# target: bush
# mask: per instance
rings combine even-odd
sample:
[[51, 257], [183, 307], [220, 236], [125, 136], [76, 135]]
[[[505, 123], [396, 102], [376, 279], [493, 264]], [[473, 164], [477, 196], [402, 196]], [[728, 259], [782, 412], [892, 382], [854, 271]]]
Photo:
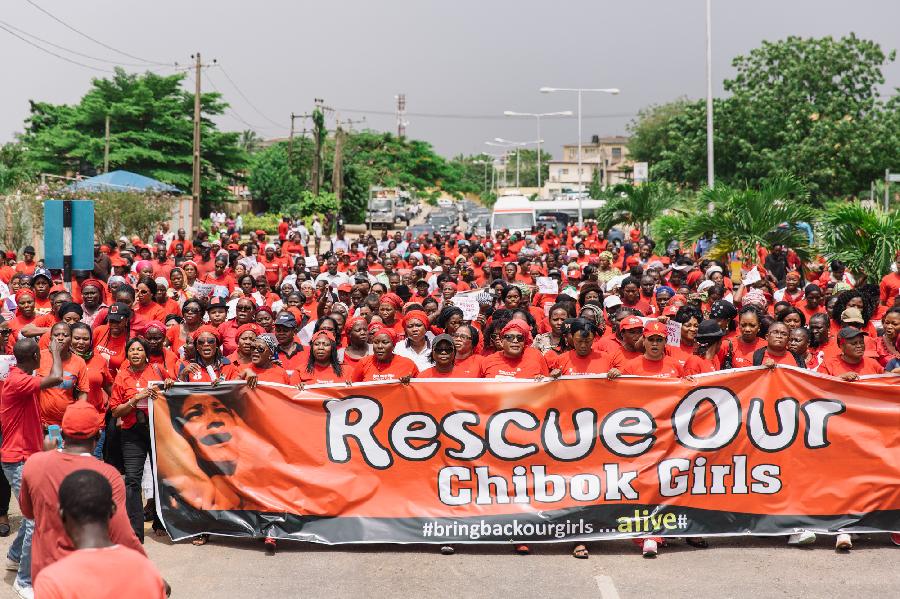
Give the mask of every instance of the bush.
[[243, 216], [243, 230], [245, 233], [258, 230], [264, 230], [268, 234], [275, 234], [278, 230], [278, 226], [281, 221], [281, 215], [276, 213], [266, 213], [258, 215], [248, 214]]

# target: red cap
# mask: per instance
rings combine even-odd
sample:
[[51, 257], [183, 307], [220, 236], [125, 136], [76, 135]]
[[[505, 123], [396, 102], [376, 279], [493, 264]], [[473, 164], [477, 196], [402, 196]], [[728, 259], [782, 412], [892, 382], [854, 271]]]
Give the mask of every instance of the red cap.
[[632, 315], [628, 316], [620, 322], [619, 328], [621, 331], [642, 328], [644, 327], [643, 322], [639, 317]]
[[663, 312], [663, 315], [668, 317], [676, 315], [678, 311], [679, 307], [680, 306], [667, 305]]
[[666, 325], [657, 321], [649, 322], [644, 329], [643, 336], [645, 337], [658, 336], [667, 337], [667, 329]]
[[63, 416], [61, 424], [61, 429], [65, 436], [82, 439], [87, 439], [96, 435], [100, 429], [103, 419], [99, 412], [90, 404], [86, 401], [80, 400], [72, 403], [67, 407]]
[[239, 245], [235, 243], [231, 243], [226, 246], [226, 249], [230, 251], [236, 251], [240, 250], [240, 249]]
[[567, 270], [566, 274], [568, 278], [579, 278], [582, 276], [581, 269], [576, 267]]
[[349, 283], [345, 283], [338, 286], [337, 289], [340, 292], [350, 292], [352, 291], [352, 287]]
[[503, 267], [503, 263], [497, 260], [493, 261], [489, 264], [489, 268], [501, 268]]

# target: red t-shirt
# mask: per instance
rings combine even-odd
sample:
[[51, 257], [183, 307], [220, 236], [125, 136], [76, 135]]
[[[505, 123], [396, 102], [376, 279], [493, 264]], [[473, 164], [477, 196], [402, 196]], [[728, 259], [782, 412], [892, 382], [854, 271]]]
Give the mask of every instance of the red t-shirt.
[[307, 367], [304, 366], [295, 371], [295, 377], [305, 384], [315, 384], [338, 383], [344, 382], [350, 380], [353, 367], [346, 364], [342, 365], [341, 371], [341, 375], [336, 374], [330, 364], [324, 366], [314, 362], [312, 372], [308, 372]]
[[752, 366], [753, 358], [753, 353], [758, 349], [766, 345], [765, 340], [758, 338], [751, 343], [745, 343], [739, 335], [732, 338], [733, 352], [733, 365], [735, 368]]
[[628, 362], [637, 358], [643, 356], [643, 352], [628, 350], [619, 343], [617, 343], [614, 349], [608, 353], [611, 366], [620, 369]]
[[884, 369], [876, 360], [864, 357], [860, 363], [856, 364], [851, 364], [843, 359], [842, 355], [838, 355], [826, 361], [819, 370], [832, 376], [839, 376], [848, 372], [855, 372], [860, 375], [884, 374]]
[[[68, 358], [63, 361], [63, 381], [55, 386], [41, 390], [39, 396], [42, 420], [44, 425], [60, 425], [64, 413], [69, 404], [74, 402], [78, 393], [82, 392], [86, 394], [89, 392], [89, 385], [86, 365], [83, 359], [71, 353]], [[50, 373], [53, 359], [48, 349], [40, 352], [41, 365], [35, 373], [41, 377], [45, 377]]]
[[476, 354], [473, 354], [466, 358], [455, 362], [452, 374], [452, 378], [481, 378], [484, 357]]
[[40, 533], [33, 536], [32, 549], [32, 579], [36, 578], [43, 569], [60, 560], [75, 551], [74, 544], [66, 533], [59, 515], [58, 489], [66, 476], [77, 470], [87, 469], [99, 472], [109, 481], [112, 488], [114, 504], [118, 507], [109, 524], [110, 537], [113, 542], [122, 544], [142, 554], [145, 553], [130, 525], [125, 504], [125, 489], [122, 477], [115, 468], [89, 455], [70, 454], [59, 451], [47, 451], [34, 454], [27, 460], [22, 475], [20, 506], [24, 516], [35, 520], [35, 529]]
[[880, 290], [880, 303], [884, 305], [891, 305], [893, 298], [900, 294], [900, 273], [891, 272], [884, 276], [881, 281], [879, 286]]
[[721, 370], [721, 361], [719, 356], [714, 356], [712, 360], [709, 360], [704, 357], [696, 355], [691, 355], [686, 360], [682, 368], [682, 372], [683, 376], [687, 376], [692, 375], [712, 372]]
[[677, 359], [667, 355], [661, 360], [651, 360], [643, 356], [628, 361], [621, 369], [622, 374], [646, 376], [671, 378], [683, 376], [683, 370]]
[[140, 302], [135, 302], [133, 309], [134, 311], [134, 315], [140, 317], [145, 321], [157, 320], [161, 322], [164, 322], [167, 313], [163, 307], [154, 301], [151, 301], [149, 304], [145, 305], [140, 304]]
[[[778, 364], [793, 366], [797, 367], [797, 361], [791, 353], [786, 351], [784, 355], [780, 356], [775, 355], [766, 350], [763, 354], [761, 364], [765, 364], [767, 360], [771, 360]], [[751, 359], [752, 361], [752, 354]]]
[[423, 371], [418, 374], [417, 378], [421, 379], [434, 378], [454, 378], [453, 368], [447, 372], [441, 372], [437, 370], [435, 366], [432, 366]]
[[149, 559], [132, 549], [119, 545], [100, 549], [83, 549], [75, 551], [61, 560], [47, 567], [34, 585], [35, 596], [44, 599], [113, 599], [121, 597], [132, 599], [165, 599], [165, 588], [160, 573]]
[[27, 374], [17, 366], [12, 366], [6, 379], [0, 382], [0, 428], [3, 432], [0, 447], [0, 461], [10, 463], [23, 461], [33, 454], [42, 450], [43, 439], [39, 405], [40, 377]]
[[288, 374], [284, 368], [275, 364], [266, 369], [262, 369], [252, 364], [241, 364], [231, 363], [223, 369], [224, 377], [229, 380], [236, 380], [241, 379], [244, 372], [249, 370], [255, 373], [259, 382], [270, 382], [284, 384], [295, 384], [294, 380], [296, 373], [293, 376]]
[[125, 345], [128, 337], [124, 334], [118, 337], [111, 337], [109, 326], [105, 324], [95, 327], [93, 337], [94, 348], [95, 353], [104, 357], [108, 362], [111, 373], [114, 377], [125, 359]]
[[[161, 381], [168, 377], [173, 378], [158, 365], [149, 365], [139, 373], [134, 373], [129, 365], [120, 369], [115, 378], [109, 403], [109, 408], [112, 409], [131, 400], [138, 392], [147, 389], [150, 381]], [[122, 418], [122, 429], [128, 429], [136, 424], [135, 411], [142, 410], [145, 414], [149, 411], [147, 407], [137, 407]], [[138, 401], [138, 406], [143, 402]]]
[[503, 352], [497, 352], [485, 358], [482, 363], [482, 378], [517, 378], [532, 379], [540, 375], [549, 376], [549, 366], [544, 356], [536, 349], [527, 346], [521, 356], [515, 359], [507, 357]]
[[102, 414], [106, 413], [108, 397], [104, 389], [104, 385], [111, 385], [113, 382], [113, 377], [109, 370], [109, 366], [105, 358], [95, 353], [90, 360], [86, 363], [87, 382], [88, 388], [87, 397], [87, 401], [97, 409]]
[[598, 374], [608, 372], [611, 367], [611, 363], [609, 355], [598, 351], [594, 351], [586, 356], [579, 356], [575, 350], [570, 350], [560, 356], [559, 367], [563, 375]]
[[415, 377], [420, 373], [414, 362], [406, 357], [394, 355], [390, 362], [380, 362], [373, 354], [363, 358], [357, 362], [350, 379], [355, 382], [389, 380], [395, 380], [406, 376]]

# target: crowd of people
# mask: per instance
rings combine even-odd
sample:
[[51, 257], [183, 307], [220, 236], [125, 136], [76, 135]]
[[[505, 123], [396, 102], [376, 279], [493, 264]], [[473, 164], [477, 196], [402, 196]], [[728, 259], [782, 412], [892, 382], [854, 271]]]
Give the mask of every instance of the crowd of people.
[[[587, 374], [683, 377], [747, 366], [793, 365], [852, 383], [864, 375], [900, 372], [900, 250], [893, 270], [880, 281], [857, 280], [839, 261], [803, 263], [789, 247], [759, 247], [756, 255], [738, 257], [742, 268], [703, 255], [709, 244], [660, 248], [640, 231], [601, 231], [592, 223], [558, 229], [539, 227], [524, 235], [495, 230], [492, 235], [383, 233], [350, 240], [342, 229], [331, 239], [316, 220], [312, 232], [286, 218], [273, 235], [259, 229], [243, 236], [231, 219], [215, 218], [211, 232], [170, 232], [165, 224], [149, 240], [134, 236], [97, 243], [93, 271], [74, 271], [71, 282], [44, 267], [32, 247], [6, 254], [0, 270], [0, 362], [3, 477], [0, 483], [0, 536], [12, 534], [6, 514], [12, 492], [16, 494], [26, 517], [9, 552], [9, 567], [17, 570], [16, 588], [27, 597], [32, 587], [54, 589], [78, 567], [91, 571], [93, 559], [134, 560], [132, 555], [113, 557], [112, 544], [141, 552], [146, 520], [164, 534], [142, 487], [150, 452], [148, 405], [158, 391], [151, 381], [215, 382], [229, 380], [305, 385], [424, 378], [543, 378]], [[45, 433], [61, 432], [66, 448], [57, 458], [43, 451]], [[98, 505], [71, 491], [75, 475]], [[655, 555], [661, 539], [641, 540], [644, 555]], [[37, 468], [54, 473], [39, 485], [28, 477]], [[850, 549], [850, 536], [838, 535], [837, 547]], [[92, 555], [74, 550], [95, 546]], [[793, 541], [810, 542], [805, 533]]]

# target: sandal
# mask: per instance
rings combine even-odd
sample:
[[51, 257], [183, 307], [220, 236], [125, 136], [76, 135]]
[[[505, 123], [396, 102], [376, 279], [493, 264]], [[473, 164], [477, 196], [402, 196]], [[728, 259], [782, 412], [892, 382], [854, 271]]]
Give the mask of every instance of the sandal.
[[527, 545], [523, 544], [516, 546], [516, 552], [520, 555], [529, 555], [530, 553], [530, 549]]
[[709, 547], [708, 542], [702, 537], [688, 537], [684, 539], [687, 544], [692, 547], [704, 549]]
[[10, 535], [11, 533], [11, 528], [8, 522], [3, 522], [5, 523], [0, 523], [0, 537], [6, 537]]
[[574, 548], [572, 556], [578, 559], [589, 559], [589, 554], [588, 550], [585, 545], [579, 544]]
[[201, 534], [191, 540], [191, 544], [195, 546], [201, 546], [206, 544], [209, 540], [209, 534]]
[[271, 556], [275, 556], [277, 546], [276, 539], [272, 537], [266, 537], [264, 541], [265, 549], [267, 555]]

